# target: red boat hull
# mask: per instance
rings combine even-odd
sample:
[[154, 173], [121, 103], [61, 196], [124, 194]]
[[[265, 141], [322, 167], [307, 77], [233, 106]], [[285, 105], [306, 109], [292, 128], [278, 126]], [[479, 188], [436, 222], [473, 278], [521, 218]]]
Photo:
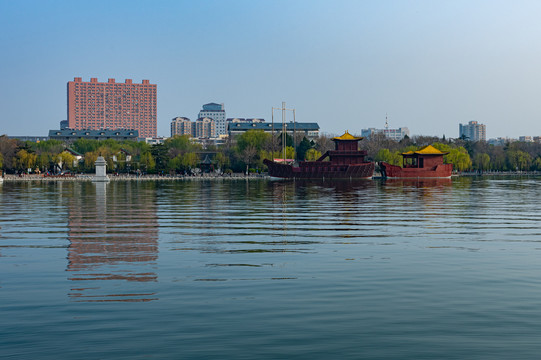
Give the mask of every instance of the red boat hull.
[[291, 179], [370, 179], [373, 175], [375, 165], [372, 161], [358, 164], [351, 164], [339, 165], [324, 161], [300, 162], [298, 166], [293, 166], [288, 164], [284, 164], [265, 159], [264, 162], [267, 166], [269, 171], [269, 176], [278, 178]]
[[427, 168], [417, 168], [413, 167], [409, 168], [408, 167], [404, 168], [386, 163], [386, 162], [379, 163], [381, 170], [383, 176], [389, 178], [450, 178], [452, 174], [453, 164], [443, 164], [437, 165], [433, 167]]

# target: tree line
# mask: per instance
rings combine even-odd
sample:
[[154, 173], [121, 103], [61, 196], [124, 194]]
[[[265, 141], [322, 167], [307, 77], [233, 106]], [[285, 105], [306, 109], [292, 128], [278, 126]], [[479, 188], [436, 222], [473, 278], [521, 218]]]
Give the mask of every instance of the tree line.
[[[128, 141], [79, 139], [70, 144], [57, 140], [50, 140], [38, 142], [21, 141], [0, 135], [0, 168], [4, 171], [10, 173], [32, 172], [37, 173], [56, 173], [68, 171], [89, 173], [95, 171], [94, 164], [99, 155], [106, 159], [109, 171], [123, 173], [141, 172], [146, 173], [188, 174], [199, 168], [207, 156], [211, 160], [211, 169], [223, 172], [262, 172], [267, 170], [262, 160], [281, 158], [314, 161], [327, 151], [335, 148], [331, 136], [321, 135], [312, 141], [301, 135], [294, 138], [288, 134], [284, 138], [281, 133], [274, 136], [261, 130], [250, 130], [236, 137], [228, 139], [224, 145], [199, 144], [192, 142], [189, 136], [177, 136], [167, 139], [163, 144], [151, 145], [142, 142]], [[417, 149], [430, 144], [440, 150], [448, 153], [444, 158], [445, 162], [454, 164], [454, 170], [463, 171], [521, 171], [532, 170], [541, 171], [541, 143], [509, 142], [502, 146], [490, 145], [485, 142], [473, 142], [462, 139], [448, 140], [444, 138], [424, 136], [407, 137], [398, 142], [377, 134], [360, 142], [360, 148], [367, 150], [369, 160], [378, 162], [382, 161], [401, 166], [402, 160], [401, 153]]]

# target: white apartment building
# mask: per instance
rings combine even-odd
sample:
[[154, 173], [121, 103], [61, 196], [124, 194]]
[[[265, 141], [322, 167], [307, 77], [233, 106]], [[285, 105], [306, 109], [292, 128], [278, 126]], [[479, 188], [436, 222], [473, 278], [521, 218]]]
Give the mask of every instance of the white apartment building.
[[459, 124], [459, 138], [465, 137], [467, 141], [468, 140], [473, 142], [482, 141], [486, 141], [486, 125], [480, 124], [476, 121], [471, 121], [467, 124]]
[[391, 128], [380, 129], [370, 128], [361, 130], [361, 136], [369, 139], [375, 134], [382, 134], [386, 137], [396, 141], [402, 140], [407, 134], [408, 138], [410, 135], [409, 129], [406, 127], [402, 127], [397, 129], [389, 129]]
[[215, 130], [217, 136], [222, 135], [227, 135], [226, 116], [224, 104], [211, 103], [203, 105], [203, 109], [199, 113], [198, 118], [209, 118], [214, 120], [215, 124]]

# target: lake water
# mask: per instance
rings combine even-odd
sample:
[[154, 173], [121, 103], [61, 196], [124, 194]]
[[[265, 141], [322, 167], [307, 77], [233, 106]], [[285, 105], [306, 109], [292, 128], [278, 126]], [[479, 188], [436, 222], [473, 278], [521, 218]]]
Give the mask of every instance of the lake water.
[[281, 182], [261, 181], [114, 182], [99, 185], [86, 182], [6, 182], [0, 186], [0, 357], [4, 359], [472, 359], [535, 359], [541, 355], [541, 178], [482, 178], [464, 177], [446, 181]]

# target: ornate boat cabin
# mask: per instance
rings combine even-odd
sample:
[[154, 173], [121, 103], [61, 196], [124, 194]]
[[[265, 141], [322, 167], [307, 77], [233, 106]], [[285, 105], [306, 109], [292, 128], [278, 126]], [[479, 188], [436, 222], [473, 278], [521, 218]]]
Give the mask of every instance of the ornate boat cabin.
[[406, 152], [401, 154], [403, 157], [403, 165], [402, 167], [389, 164], [385, 162], [381, 162], [379, 163], [381, 171], [383, 177], [392, 178], [447, 178], [451, 176], [453, 167], [452, 164], [444, 164], [443, 156], [449, 153], [443, 152], [430, 145], [427, 145], [419, 150]]
[[[354, 137], [346, 131], [343, 135], [332, 139], [335, 143], [335, 150], [328, 151], [315, 161], [300, 161], [297, 166], [293, 165], [280, 163], [266, 159], [264, 161], [268, 168], [270, 177], [284, 178], [301, 179], [336, 178], [349, 178], [354, 179], [367, 178], [371, 178], [374, 172], [375, 164], [366, 160], [367, 151], [358, 149], [358, 144], [362, 137]], [[325, 161], [326, 157], [330, 160]]]

